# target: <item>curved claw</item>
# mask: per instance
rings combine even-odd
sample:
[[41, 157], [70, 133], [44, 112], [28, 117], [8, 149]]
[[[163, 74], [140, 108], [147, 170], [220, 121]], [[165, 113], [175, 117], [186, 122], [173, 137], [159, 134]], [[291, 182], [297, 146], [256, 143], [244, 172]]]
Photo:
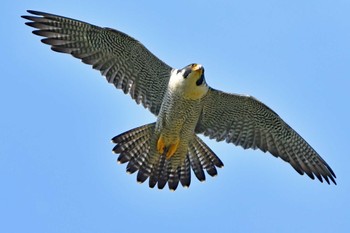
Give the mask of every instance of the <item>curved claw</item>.
[[174, 155], [178, 148], [180, 143], [180, 140], [178, 139], [173, 143], [172, 143], [168, 146], [167, 151], [166, 148], [166, 147], [164, 139], [162, 135], [161, 134], [157, 142], [157, 149], [160, 154], [163, 154], [165, 150], [166, 150], [166, 159], [168, 160]]
[[180, 140], [178, 139], [174, 142], [176, 143], [170, 144], [170, 145], [168, 150], [166, 154], [166, 159], [168, 159], [168, 160], [174, 155], [177, 150], [179, 146]]

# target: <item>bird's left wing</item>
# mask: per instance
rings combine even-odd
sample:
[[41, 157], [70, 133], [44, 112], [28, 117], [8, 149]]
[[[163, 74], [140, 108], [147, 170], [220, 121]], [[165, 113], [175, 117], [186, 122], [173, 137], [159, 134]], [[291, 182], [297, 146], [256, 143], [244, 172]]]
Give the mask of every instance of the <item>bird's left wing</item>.
[[155, 56], [138, 41], [122, 32], [113, 29], [100, 27], [76, 20], [60, 16], [47, 13], [28, 10], [33, 15], [21, 17], [31, 21], [26, 23], [27, 25], [39, 29], [33, 31], [34, 34], [45, 37], [42, 42], [51, 46], [52, 50], [58, 52], [67, 53], [77, 58], [81, 59], [83, 63], [90, 64], [95, 69], [100, 70], [101, 74], [105, 76], [108, 82], [114, 84], [116, 88], [121, 89], [126, 93], [130, 93], [131, 97], [138, 103], [142, 103], [144, 107], [148, 108], [153, 114], [157, 115], [159, 111], [166, 89], [172, 68], [163, 62]]
[[296, 171], [300, 174], [306, 173], [310, 178], [314, 179], [314, 175], [322, 182], [322, 176], [329, 184], [329, 179], [336, 183], [334, 178], [336, 177], [334, 173], [330, 167], [306, 141], [274, 112], [268, 107], [253, 97], [226, 93], [210, 88], [207, 94], [203, 99], [203, 109], [198, 123], [196, 127], [196, 133], [202, 133], [210, 138], [214, 138], [218, 141], [226, 140], [226, 142], [241, 146], [246, 149], [251, 148], [255, 149], [258, 148], [265, 152], [268, 151], [273, 155], [277, 157], [281, 157], [284, 161], [289, 162]]

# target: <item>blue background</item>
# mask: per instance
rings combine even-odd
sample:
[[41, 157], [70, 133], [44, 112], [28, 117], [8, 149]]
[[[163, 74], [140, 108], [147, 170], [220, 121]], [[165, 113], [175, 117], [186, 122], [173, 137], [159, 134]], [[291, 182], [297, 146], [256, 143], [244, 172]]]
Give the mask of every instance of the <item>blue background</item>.
[[[1, 25], [0, 146], [0, 232], [245, 232], [348, 232], [350, 228], [349, 144], [350, 32], [350, 1], [303, 0], [285, 1], [271, 0], [219, 1], [90, 1], [41, 1], [27, 0], [2, 3]], [[308, 141], [331, 166], [337, 175], [338, 186], [324, 184], [299, 175], [286, 163], [267, 154], [205, 139], [226, 165], [215, 178], [208, 177], [204, 184], [193, 179], [190, 189], [179, 187], [176, 191], [149, 189], [147, 184], [137, 185], [135, 175], [126, 175], [124, 165], [117, 165], [110, 141], [112, 137], [129, 129], [155, 121], [155, 117], [111, 85], [97, 72], [70, 56], [54, 53], [35, 36], [20, 17], [27, 9], [40, 10], [75, 18], [98, 25], [116, 28], [138, 39], [155, 54], [171, 66], [180, 68], [195, 61], [205, 66], [207, 83], [213, 87], [229, 92], [250, 94], [267, 104]]]

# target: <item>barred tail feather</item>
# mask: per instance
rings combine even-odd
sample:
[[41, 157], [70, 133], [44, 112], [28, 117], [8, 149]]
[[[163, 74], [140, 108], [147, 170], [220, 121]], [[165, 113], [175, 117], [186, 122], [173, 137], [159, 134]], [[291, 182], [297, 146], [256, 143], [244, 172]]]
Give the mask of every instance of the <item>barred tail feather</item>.
[[165, 154], [158, 154], [155, 148], [155, 139], [154, 135], [155, 131], [155, 123], [151, 123], [128, 131], [117, 136], [112, 139], [112, 142], [117, 144], [113, 149], [114, 153], [119, 154], [118, 163], [128, 163], [126, 167], [127, 172], [131, 174], [137, 171], [137, 182], [142, 183], [149, 179], [149, 187], [153, 188], [157, 185], [158, 189], [163, 189], [167, 183], [169, 188], [169, 189], [174, 191], [177, 189], [179, 182], [184, 187], [189, 187], [191, 182], [191, 167], [198, 180], [203, 181], [205, 180], [205, 176], [204, 169], [211, 176], [217, 175], [216, 167], [222, 168], [223, 164], [221, 161], [215, 154], [196, 134], [188, 147], [188, 151], [181, 165], [174, 169], [171, 164], [171, 160], [167, 160]]
[[183, 166], [181, 166], [179, 177], [180, 177], [180, 181], [183, 187], [188, 188], [190, 184], [191, 180], [191, 170], [190, 165], [189, 156], [186, 156]]
[[175, 170], [176, 169], [172, 169], [167, 173], [169, 174], [168, 185], [169, 189], [175, 191], [179, 183], [179, 173], [180, 167], [179, 167]]
[[189, 158], [191, 167], [194, 173], [198, 180], [202, 182], [205, 181], [205, 174], [203, 170], [203, 167], [197, 155], [196, 154], [194, 145], [193, 144], [189, 146], [188, 156]]
[[164, 155], [160, 155], [162, 156], [159, 156], [157, 161], [156, 162], [151, 175], [149, 179], [149, 187], [154, 188], [157, 183], [161, 174], [163, 168], [164, 168], [166, 157]]
[[[159, 177], [158, 178], [158, 189], [163, 189], [169, 179], [169, 175], [168, 171], [171, 170], [167, 168], [170, 167], [169, 160], [165, 160], [164, 165], [164, 166], [159, 168], [161, 172]], [[160, 156], [165, 156], [164, 154]]]

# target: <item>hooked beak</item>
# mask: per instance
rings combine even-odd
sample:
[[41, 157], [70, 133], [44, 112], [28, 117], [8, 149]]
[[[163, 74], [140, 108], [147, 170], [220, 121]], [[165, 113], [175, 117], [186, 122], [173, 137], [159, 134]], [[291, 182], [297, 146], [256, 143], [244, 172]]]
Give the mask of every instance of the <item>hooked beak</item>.
[[192, 65], [191, 66], [191, 70], [194, 72], [198, 72], [199, 77], [200, 76], [204, 73], [204, 69], [202, 65], [198, 64], [194, 64]]
[[[198, 64], [194, 64], [196, 63], [189, 65], [182, 69], [183, 70], [185, 70], [182, 77], [187, 78], [189, 74], [194, 72], [195, 73], [199, 76], [202, 76], [204, 73], [204, 69], [202, 65]], [[179, 69], [178, 73], [180, 71]]]

